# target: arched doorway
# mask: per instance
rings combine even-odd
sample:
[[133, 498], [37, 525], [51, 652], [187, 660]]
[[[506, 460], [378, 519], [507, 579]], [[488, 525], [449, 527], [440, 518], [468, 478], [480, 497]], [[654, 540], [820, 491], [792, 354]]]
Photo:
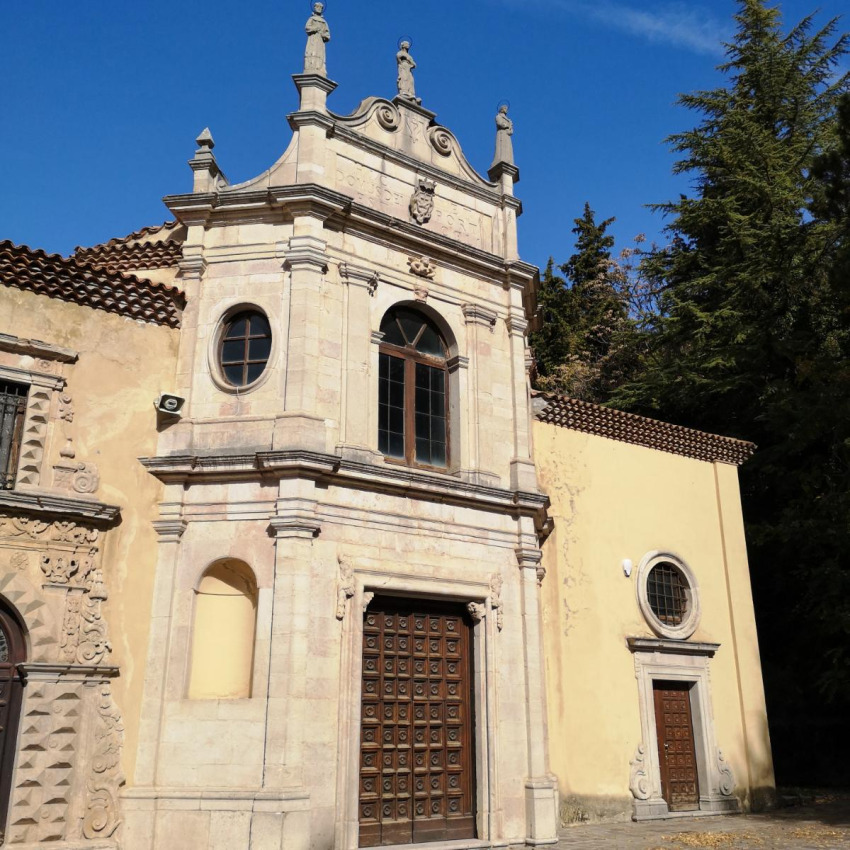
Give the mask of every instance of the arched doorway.
[[13, 782], [13, 773], [18, 729], [21, 707], [23, 683], [17, 666], [27, 659], [23, 631], [14, 613], [0, 599], [0, 844], [4, 843], [8, 810]]

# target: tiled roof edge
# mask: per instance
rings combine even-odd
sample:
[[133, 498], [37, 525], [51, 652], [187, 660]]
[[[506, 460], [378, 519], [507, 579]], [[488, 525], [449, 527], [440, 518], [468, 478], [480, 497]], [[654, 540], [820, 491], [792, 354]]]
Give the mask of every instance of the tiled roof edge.
[[144, 321], [176, 328], [180, 326], [181, 311], [185, 305], [185, 297], [179, 289], [129, 274], [123, 274], [80, 262], [3, 240], [0, 244], [0, 284], [119, 314]]
[[133, 244], [119, 244], [111, 246], [95, 246], [91, 248], [76, 248], [73, 257], [78, 262], [116, 271], [125, 272], [140, 268], [153, 269], [177, 267], [182, 256], [182, 243], [171, 239], [163, 241]]
[[157, 233], [164, 229], [177, 226], [178, 222], [174, 219], [168, 220], [156, 225], [145, 226], [123, 237], [117, 237], [109, 240], [109, 241], [92, 246], [76, 246], [73, 253], [98, 249], [109, 248], [119, 245], [125, 244]]
[[708, 462], [722, 462], [739, 466], [752, 456], [756, 448], [755, 444], [729, 437], [712, 434], [552, 393], [532, 391], [534, 414], [539, 421], [578, 431]]

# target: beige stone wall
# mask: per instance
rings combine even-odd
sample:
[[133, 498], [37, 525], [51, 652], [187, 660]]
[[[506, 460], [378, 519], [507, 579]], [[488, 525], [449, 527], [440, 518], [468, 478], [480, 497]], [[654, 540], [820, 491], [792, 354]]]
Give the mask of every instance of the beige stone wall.
[[52, 492], [51, 467], [62, 460], [59, 453], [72, 435], [76, 461], [96, 464], [101, 483], [93, 498], [121, 508], [121, 524], [101, 536], [100, 562], [109, 598], [103, 607], [113, 651], [104, 663], [119, 665], [122, 674], [113, 682], [113, 694], [121, 711], [125, 728], [124, 773], [132, 775], [138, 740], [138, 728], [156, 558], [156, 537], [151, 525], [162, 486], [138, 463], [138, 457], [154, 454], [158, 436], [154, 401], [161, 392], [173, 391], [179, 331], [12, 288], [0, 286], [0, 331], [24, 338], [40, 340], [80, 352], [76, 363], [62, 365], [73, 410], [73, 422], [58, 418], [54, 407], [46, 441], [41, 490]]
[[[702, 614], [697, 630], [689, 641], [721, 644], [716, 656], [709, 661], [711, 698], [717, 742], [732, 769], [736, 782], [735, 795], [748, 807], [774, 785], [736, 471], [734, 466], [706, 463], [540, 423], [534, 423], [534, 455], [542, 487], [550, 497], [554, 531], [543, 548], [548, 575], [544, 587], [545, 642], [552, 767], [559, 779], [564, 820], [623, 815], [631, 811], [630, 762], [642, 737], [634, 658], [626, 643], [626, 637], [656, 637], [639, 610], [636, 594], [637, 566], [646, 553], [659, 549], [679, 554], [697, 577]], [[635, 567], [630, 579], [624, 576], [623, 559], [630, 559]]]

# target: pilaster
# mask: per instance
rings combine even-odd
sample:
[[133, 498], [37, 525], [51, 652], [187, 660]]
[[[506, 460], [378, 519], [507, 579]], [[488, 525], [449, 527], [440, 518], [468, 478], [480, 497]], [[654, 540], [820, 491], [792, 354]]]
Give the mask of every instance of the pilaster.
[[511, 371], [514, 418], [514, 448], [511, 463], [511, 487], [518, 490], [529, 491], [538, 491], [538, 485], [535, 468], [531, 455], [531, 412], [530, 391], [526, 367], [526, 337], [528, 326], [522, 307], [522, 286], [518, 283], [510, 287], [511, 303], [511, 312], [506, 321], [510, 342]]

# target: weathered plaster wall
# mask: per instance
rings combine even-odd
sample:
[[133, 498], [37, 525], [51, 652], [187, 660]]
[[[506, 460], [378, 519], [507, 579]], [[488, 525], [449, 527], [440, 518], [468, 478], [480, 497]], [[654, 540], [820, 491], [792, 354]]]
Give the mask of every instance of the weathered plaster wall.
[[[545, 424], [534, 423], [534, 454], [542, 489], [550, 496], [555, 529], [544, 547], [544, 632], [552, 766], [559, 779], [564, 821], [628, 815], [631, 809], [630, 762], [642, 737], [634, 662], [626, 637], [655, 637], [639, 610], [636, 593], [637, 564], [648, 551], [674, 551], [694, 570], [698, 583], [703, 616], [691, 640], [721, 644], [709, 667], [717, 741], [738, 780], [735, 793], [747, 808], [774, 782], [736, 472], [733, 466], [698, 461]], [[621, 562], [628, 558], [636, 565], [630, 579], [625, 576]]]
[[[179, 331], [12, 288], [0, 286], [0, 331], [24, 338], [36, 339], [79, 351], [78, 362], [63, 366], [74, 411], [73, 423], [54, 421], [46, 450], [45, 470], [58, 461], [68, 433], [72, 433], [76, 460], [97, 464], [101, 484], [95, 496], [101, 501], [121, 507], [121, 524], [102, 536], [101, 564], [109, 597], [104, 607], [113, 651], [107, 662], [121, 667], [121, 675], [113, 684], [114, 699], [122, 712], [125, 729], [124, 773], [132, 776], [136, 749], [157, 545], [151, 522], [155, 518], [161, 485], [143, 469], [137, 458], [155, 453], [158, 420], [152, 403], [161, 392], [172, 391]], [[49, 474], [44, 488], [49, 490]]]

